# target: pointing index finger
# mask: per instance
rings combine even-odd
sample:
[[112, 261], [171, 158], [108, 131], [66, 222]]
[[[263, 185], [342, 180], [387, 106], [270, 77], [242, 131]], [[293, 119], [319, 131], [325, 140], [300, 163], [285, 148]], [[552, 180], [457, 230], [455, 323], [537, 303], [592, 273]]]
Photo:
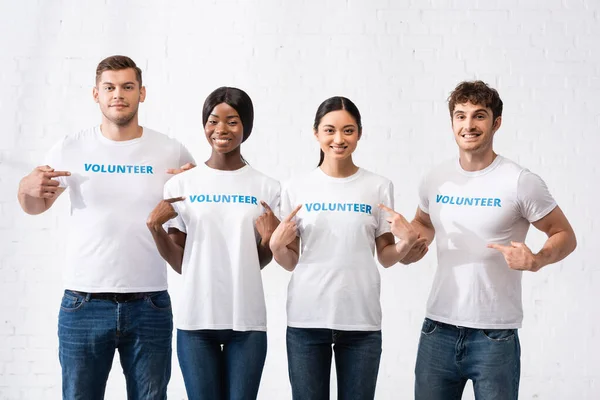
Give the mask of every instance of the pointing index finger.
[[391, 214], [396, 214], [396, 212], [392, 209], [388, 207], [383, 204], [379, 203], [381, 204], [378, 204], [378, 207], [383, 210], [386, 211]]
[[290, 220], [295, 217], [299, 210], [301, 209], [302, 205], [301, 203], [300, 205], [296, 206], [296, 207], [285, 219], [286, 222], [292, 221]]
[[46, 172], [44, 173], [46, 177], [51, 178], [63, 176], [70, 176], [71, 174], [70, 172], [66, 171], [54, 171], [50, 172]]
[[269, 205], [265, 202], [261, 200], [260, 202], [263, 207], [264, 207], [267, 212], [272, 212], [272, 210]]
[[183, 196], [179, 196], [181, 197], [177, 197], [166, 199], [164, 199], [164, 201], [171, 204], [177, 202], [185, 200], [185, 197]]
[[503, 252], [511, 248], [510, 246], [501, 245], [499, 244], [491, 243], [486, 246], [489, 248], [490, 248]]

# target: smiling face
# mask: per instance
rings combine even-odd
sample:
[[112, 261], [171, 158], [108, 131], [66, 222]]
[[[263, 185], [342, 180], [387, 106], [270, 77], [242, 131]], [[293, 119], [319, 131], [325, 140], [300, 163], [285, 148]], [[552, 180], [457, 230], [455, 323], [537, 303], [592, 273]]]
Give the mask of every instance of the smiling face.
[[499, 129], [501, 122], [501, 115], [494, 120], [492, 110], [488, 107], [486, 107], [468, 102], [463, 104], [456, 104], [452, 114], [452, 126], [456, 142], [461, 152], [469, 153], [478, 155], [493, 152], [492, 146], [494, 133]]
[[105, 120], [109, 121], [118, 126], [125, 126], [132, 122], [137, 115], [139, 103], [144, 101], [145, 97], [145, 88], [141, 87], [137, 80], [135, 70], [130, 68], [119, 70], [108, 70], [103, 72], [100, 76], [96, 86], [93, 90], [94, 99], [99, 105]]
[[340, 161], [350, 157], [357, 147], [357, 143], [361, 135], [356, 121], [352, 115], [346, 110], [340, 110], [327, 113], [321, 119], [316, 131], [314, 132], [326, 159], [331, 160]]
[[238, 112], [232, 107], [226, 103], [219, 103], [211, 112], [205, 126], [205, 131], [206, 137], [214, 152], [223, 154], [228, 153], [238, 148], [241, 144], [243, 140], [243, 126]]

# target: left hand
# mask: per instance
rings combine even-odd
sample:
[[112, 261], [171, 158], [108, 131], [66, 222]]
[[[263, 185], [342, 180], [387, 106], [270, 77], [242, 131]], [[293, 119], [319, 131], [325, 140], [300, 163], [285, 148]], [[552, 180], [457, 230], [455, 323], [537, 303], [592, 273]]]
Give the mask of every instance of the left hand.
[[516, 242], [511, 242], [510, 246], [495, 244], [488, 244], [487, 247], [494, 249], [502, 253], [510, 269], [525, 271], [530, 271], [534, 272], [540, 269], [536, 260], [535, 256], [529, 248], [524, 243]]
[[418, 233], [408, 221], [400, 214], [396, 212], [392, 209], [382, 204], [378, 204], [379, 208], [384, 211], [386, 211], [389, 215], [386, 219], [390, 224], [392, 234], [401, 241], [405, 241], [408, 246], [412, 247], [418, 238]]
[[196, 167], [196, 165], [192, 163], [187, 163], [185, 164], [179, 168], [171, 169], [167, 169], [167, 174], [171, 174], [175, 175], [191, 169], [195, 167]]
[[275, 216], [273, 212], [267, 203], [261, 200], [261, 204], [264, 208], [266, 212], [258, 217], [255, 223], [256, 228], [261, 238], [261, 244], [264, 246], [268, 246], [272, 234], [279, 224], [280, 223], [279, 219]]

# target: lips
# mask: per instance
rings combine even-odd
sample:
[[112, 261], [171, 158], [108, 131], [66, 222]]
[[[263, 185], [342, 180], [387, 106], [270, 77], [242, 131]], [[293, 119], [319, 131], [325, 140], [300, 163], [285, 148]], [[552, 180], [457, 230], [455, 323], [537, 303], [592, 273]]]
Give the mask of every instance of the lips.
[[334, 153], [338, 153], [339, 154], [344, 153], [348, 146], [330, 146]]
[[461, 134], [461, 137], [468, 139], [471, 139], [479, 137], [482, 134], [480, 133], [474, 132], [471, 132], [467, 133]]
[[213, 137], [212, 140], [215, 145], [220, 146], [224, 146], [228, 145], [231, 141], [231, 139], [229, 138], [225, 138]]

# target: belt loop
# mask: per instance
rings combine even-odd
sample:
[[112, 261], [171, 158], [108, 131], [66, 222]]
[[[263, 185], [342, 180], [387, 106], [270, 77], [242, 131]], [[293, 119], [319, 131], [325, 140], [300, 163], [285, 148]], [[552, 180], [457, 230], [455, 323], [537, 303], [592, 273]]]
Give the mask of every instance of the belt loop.
[[90, 301], [91, 297], [92, 294], [88, 292], [89, 293], [86, 293], [85, 297], [85, 301], [88, 302]]

